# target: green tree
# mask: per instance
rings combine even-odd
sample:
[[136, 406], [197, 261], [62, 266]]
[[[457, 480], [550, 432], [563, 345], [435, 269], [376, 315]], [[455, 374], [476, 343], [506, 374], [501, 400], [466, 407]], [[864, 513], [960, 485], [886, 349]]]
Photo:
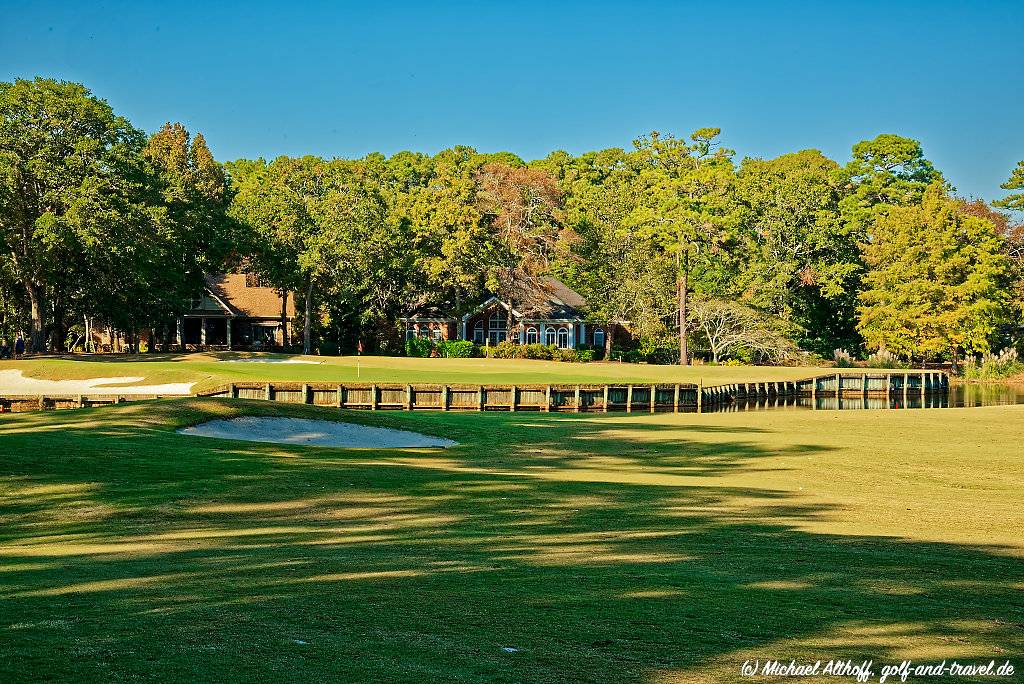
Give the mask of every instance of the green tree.
[[792, 322], [805, 331], [801, 346], [821, 354], [829, 354], [838, 347], [859, 346], [859, 337], [855, 331], [857, 297], [862, 266], [857, 241], [848, 223], [843, 222], [839, 206], [843, 195], [843, 180], [839, 165], [816, 150], [806, 150], [768, 160], [744, 159], [738, 172], [737, 195], [744, 208], [742, 223], [743, 265], [738, 281], [739, 296], [756, 307]]
[[141, 197], [147, 182], [140, 154], [145, 140], [143, 134], [80, 84], [37, 78], [0, 84], [0, 248], [5, 270], [27, 295], [31, 328], [30, 349], [44, 351], [48, 318], [57, 322], [54, 338], [63, 338], [59, 329], [69, 306], [93, 280], [88, 266], [105, 260], [96, 256], [112, 243], [131, 244], [126, 235], [145, 234], [144, 227], [158, 218]]
[[1016, 211], [1024, 211], [1024, 160], [1017, 163], [1018, 164], [1007, 181], [999, 186], [1006, 190], [1019, 190], [1019, 192], [1012, 193], [1001, 199], [993, 202], [994, 206], [1008, 209]]
[[861, 299], [858, 327], [870, 349], [886, 349], [900, 356], [927, 359], [947, 355], [955, 363], [963, 352], [988, 351], [990, 339], [1007, 311], [1009, 263], [1002, 251], [1002, 241], [995, 226], [988, 220], [963, 212], [959, 203], [948, 196], [941, 182], [935, 181], [927, 188], [920, 203], [908, 206], [893, 207], [877, 217], [871, 229], [872, 239], [862, 247], [868, 269]]
[[695, 131], [687, 141], [654, 133], [635, 142], [636, 153], [634, 160], [638, 168], [636, 193], [637, 203], [626, 225], [640, 231], [653, 245], [657, 254], [675, 260], [677, 303], [677, 318], [680, 364], [689, 364], [687, 302], [694, 257], [702, 258], [705, 266], [714, 261], [721, 263], [727, 234], [735, 225], [738, 217], [734, 191], [735, 171], [732, 161], [732, 152], [718, 144], [719, 128], [706, 128]]
[[862, 141], [854, 145], [852, 152], [852, 160], [844, 167], [848, 189], [840, 204], [843, 217], [851, 234], [863, 239], [878, 213], [889, 206], [907, 206], [919, 202], [925, 191], [932, 183], [943, 180], [942, 175], [925, 156], [919, 141], [892, 134], [880, 134], [875, 139]]

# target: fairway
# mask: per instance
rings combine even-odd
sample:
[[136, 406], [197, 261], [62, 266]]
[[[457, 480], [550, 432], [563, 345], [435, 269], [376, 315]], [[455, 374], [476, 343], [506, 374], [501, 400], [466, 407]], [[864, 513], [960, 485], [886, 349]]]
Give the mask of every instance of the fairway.
[[[0, 362], [0, 370], [21, 370], [27, 377], [57, 380], [126, 376], [143, 378], [128, 384], [147, 384], [193, 382], [193, 393], [233, 382], [251, 381], [441, 383], [456, 384], [594, 383], [619, 382], [705, 383], [710, 384], [744, 381], [793, 380], [835, 371], [811, 367], [747, 366], [679, 366], [615, 363], [572, 363], [532, 360], [515, 360], [482, 358], [458, 359], [357, 356], [336, 357], [296, 356], [287, 358], [316, 363], [238, 363], [229, 360], [255, 357], [229, 353], [179, 355], [88, 355]], [[261, 358], [286, 358], [277, 355]]]
[[[791, 411], [718, 414], [594, 415], [394, 413], [375, 414], [239, 401], [176, 399], [92, 409], [0, 415], [0, 681], [122, 682], [153, 679], [187, 681], [732, 682], [746, 658], [938, 661], [947, 658], [1020, 662], [1024, 647], [1024, 447], [1020, 439], [1024, 406], [910, 411]], [[179, 427], [242, 414], [337, 419], [446, 437], [460, 444], [445, 450], [357, 451], [224, 441], [176, 434]], [[632, 372], [705, 370], [633, 367]], [[348, 373], [347, 359], [326, 369]]]

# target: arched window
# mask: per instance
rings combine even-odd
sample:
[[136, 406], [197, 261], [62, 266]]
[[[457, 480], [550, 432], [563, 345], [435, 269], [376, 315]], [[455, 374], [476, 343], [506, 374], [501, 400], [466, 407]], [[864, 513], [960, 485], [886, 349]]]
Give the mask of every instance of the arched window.
[[551, 346], [555, 344], [556, 340], [556, 331], [553, 327], [549, 327], [545, 330], [544, 337], [544, 344]]
[[605, 331], [600, 328], [596, 328], [593, 333], [593, 341], [594, 347], [601, 349], [605, 347]]
[[559, 328], [557, 333], [558, 343], [558, 348], [568, 348], [569, 344], [569, 334], [567, 328]]
[[536, 327], [531, 326], [526, 329], [526, 344], [534, 344], [538, 343], [538, 331]]
[[496, 344], [505, 340], [507, 335], [507, 329], [508, 319], [504, 310], [500, 308], [490, 315], [488, 326], [488, 336], [490, 344]]
[[474, 325], [473, 334], [473, 339], [474, 343], [482, 345], [484, 342], [484, 327], [482, 319], [477, 321]]
[[408, 322], [406, 332], [406, 340], [410, 340], [414, 338], [416, 334], [413, 324], [409, 323]]

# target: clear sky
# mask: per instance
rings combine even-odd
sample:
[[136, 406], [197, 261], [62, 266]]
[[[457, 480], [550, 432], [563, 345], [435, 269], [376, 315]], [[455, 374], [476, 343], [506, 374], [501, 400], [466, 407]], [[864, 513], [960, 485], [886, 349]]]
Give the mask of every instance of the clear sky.
[[627, 145], [649, 130], [683, 134], [703, 126], [722, 127], [724, 142], [741, 156], [771, 156], [814, 146], [842, 163], [853, 143], [885, 131], [915, 137], [961, 193], [992, 199], [1024, 151], [1024, 0], [845, 2], [829, 0], [802, 3], [509, 0], [505, 2], [229, 2], [33, 2], [0, 0], [0, 80], [41, 75], [83, 82], [141, 128], [150, 131], [174, 119], [204, 133], [218, 159], [287, 155], [355, 156], [408, 149], [431, 152], [460, 143], [485, 151], [510, 150], [530, 160], [558, 148], [573, 152]]

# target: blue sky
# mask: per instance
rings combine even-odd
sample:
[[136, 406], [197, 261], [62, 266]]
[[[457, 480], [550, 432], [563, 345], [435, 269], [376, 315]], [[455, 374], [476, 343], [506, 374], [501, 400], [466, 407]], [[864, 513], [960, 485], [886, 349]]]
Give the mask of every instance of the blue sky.
[[703, 126], [722, 127], [724, 142], [741, 156], [769, 156], [812, 147], [844, 162], [853, 143], [885, 131], [921, 139], [929, 156], [962, 193], [992, 199], [1024, 151], [1024, 2], [1017, 1], [734, 3], [554, 1], [410, 3], [218, 2], [53, 3], [0, 1], [0, 80], [41, 75], [83, 82], [141, 128], [151, 131], [169, 119], [205, 133], [218, 159], [303, 154], [350, 156], [410, 149], [431, 152], [459, 143], [486, 151], [509, 150], [531, 159], [560, 148], [575, 152], [621, 145], [650, 130], [683, 134]]

